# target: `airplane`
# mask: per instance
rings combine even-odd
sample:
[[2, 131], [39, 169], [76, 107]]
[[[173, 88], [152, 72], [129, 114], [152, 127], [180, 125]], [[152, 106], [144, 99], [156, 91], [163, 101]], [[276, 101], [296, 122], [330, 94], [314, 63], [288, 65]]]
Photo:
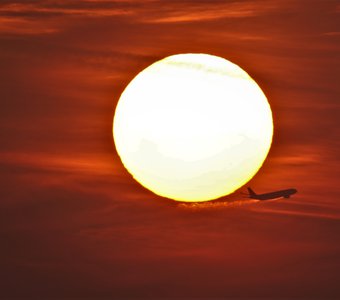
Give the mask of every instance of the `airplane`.
[[253, 199], [262, 200], [268, 200], [275, 199], [283, 197], [284, 198], [288, 198], [293, 194], [297, 193], [297, 190], [293, 188], [289, 189], [281, 190], [273, 192], [262, 194], [257, 194], [249, 187], [248, 186], [249, 198]]

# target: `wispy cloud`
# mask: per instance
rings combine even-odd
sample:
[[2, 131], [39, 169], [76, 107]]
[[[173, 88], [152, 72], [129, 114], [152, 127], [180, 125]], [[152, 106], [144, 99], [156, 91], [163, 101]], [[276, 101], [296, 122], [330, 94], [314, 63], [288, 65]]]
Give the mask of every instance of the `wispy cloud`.
[[322, 34], [322, 35], [330, 37], [335, 37], [333, 38], [339, 37], [340, 33], [339, 31], [334, 31], [330, 32], [327, 32]]
[[152, 23], [179, 23], [186, 22], [211, 21], [226, 18], [234, 19], [235, 18], [242, 18], [253, 17], [265, 14], [282, 9], [286, 6], [283, 1], [250, 1], [236, 2], [214, 1], [211, 3], [192, 2], [188, 3], [184, 1], [183, 3], [176, 2], [163, 7], [160, 15], [155, 14], [146, 15], [142, 20]]
[[75, 16], [80, 15], [92, 17], [100, 17], [122, 15], [130, 14], [131, 10], [126, 7], [118, 2], [88, 2], [90, 1], [74, 3], [76, 2], [52, 1], [40, 1], [42, 2], [28, 3], [10, 3], [6, 5], [3, 5], [0, 9], [1, 14], [14, 16], [19, 15], [25, 15], [35, 17], [66, 15], [73, 15]]
[[34, 169], [39, 169], [45, 171], [65, 172], [68, 173], [82, 174], [103, 175], [111, 174], [117, 172], [117, 168], [111, 166], [119, 163], [112, 160], [112, 164], [107, 164], [104, 159], [96, 159], [95, 155], [89, 156], [69, 156], [44, 153], [15, 153], [1, 153], [0, 158], [0, 163], [9, 165], [29, 168]]
[[55, 33], [63, 29], [63, 27], [71, 22], [70, 18], [82, 17], [95, 18], [121, 16], [132, 14], [133, 10], [124, 6], [128, 5], [123, 2], [91, 2], [89, 1], [83, 2], [47, 1], [37, 1], [35, 2], [24, 2], [6, 3], [0, 6], [0, 33], [13, 34], [31, 35]]
[[56, 33], [59, 30], [52, 24], [45, 23], [43, 24], [38, 20], [34, 20], [23, 17], [18, 17], [0, 16], [0, 33], [20, 34], [27, 35], [33, 35]]
[[225, 18], [231, 19], [253, 17], [258, 16], [276, 11], [284, 10], [291, 1], [265, 1], [267, 0], [256, 1], [250, 0], [241, 2], [237, 1], [228, 2], [222, 1], [212, 1], [208, 3], [193, 1], [168, 1], [152, 0], [140, 2], [126, 0], [116, 1], [60, 1], [6, 2], [0, 6], [0, 17], [3, 23], [0, 27], [0, 32], [4, 33], [23, 34], [43, 34], [55, 32], [62, 29], [62, 25], [70, 18], [116, 18], [123, 19], [127, 22], [140, 23], [169, 23], [208, 22]]
[[340, 214], [338, 213], [330, 212], [326, 213], [321, 210], [323, 209], [319, 209], [319, 212], [310, 212], [295, 210], [280, 209], [270, 208], [261, 208], [260, 211], [264, 213], [267, 213], [271, 215], [275, 215], [276, 214], [281, 215], [292, 216], [310, 218], [327, 219], [336, 220], [340, 220]]

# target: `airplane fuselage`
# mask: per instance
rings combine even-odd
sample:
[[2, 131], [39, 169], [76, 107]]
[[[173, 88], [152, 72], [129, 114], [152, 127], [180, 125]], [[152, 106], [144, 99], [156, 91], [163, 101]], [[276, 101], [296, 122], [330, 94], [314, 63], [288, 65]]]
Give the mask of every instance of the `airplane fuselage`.
[[263, 200], [267, 200], [281, 198], [281, 197], [285, 198], [289, 198], [290, 196], [291, 195], [296, 193], [297, 191], [298, 190], [291, 188], [293, 189], [287, 189], [273, 192], [269, 193], [261, 194], [252, 194], [248, 196], [253, 199]]

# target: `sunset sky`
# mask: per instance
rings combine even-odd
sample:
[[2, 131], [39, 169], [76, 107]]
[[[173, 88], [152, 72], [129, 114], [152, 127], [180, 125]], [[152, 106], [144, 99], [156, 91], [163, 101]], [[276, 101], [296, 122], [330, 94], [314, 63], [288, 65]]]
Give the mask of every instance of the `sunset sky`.
[[[0, 141], [1, 198], [0, 205], [0, 297], [55, 297], [162, 298], [266, 297], [270, 299], [284, 297], [314, 297], [322, 299], [340, 296], [340, 261], [339, 124], [340, 0], [322, 0], [180, 0], [109, 1], [105, 0], [34, 0], [23, 1], [1, 0], [0, 5]], [[246, 70], [262, 88], [271, 106], [274, 119], [274, 141], [265, 164], [249, 184], [255, 191], [266, 192], [287, 188], [296, 188], [299, 192], [290, 199], [266, 202], [251, 201], [240, 194], [245, 188], [217, 201], [198, 204], [181, 204], [155, 195], [138, 184], [123, 167], [115, 150], [112, 135], [112, 121], [117, 102], [126, 85], [143, 69], [159, 59], [178, 53], [206, 53], [224, 57]]]

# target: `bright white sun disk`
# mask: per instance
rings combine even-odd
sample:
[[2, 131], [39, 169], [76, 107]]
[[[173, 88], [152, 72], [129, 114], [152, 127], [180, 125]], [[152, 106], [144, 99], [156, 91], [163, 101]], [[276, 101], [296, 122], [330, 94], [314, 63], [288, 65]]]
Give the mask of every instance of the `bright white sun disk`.
[[150, 190], [159, 195], [181, 201], [205, 201], [215, 199], [231, 193], [243, 185], [253, 177], [262, 165], [270, 148], [273, 130], [271, 109], [263, 92], [252, 78], [238, 66], [222, 58], [205, 54], [181, 54], [168, 57], [153, 64], [137, 75], [130, 83], [122, 94], [117, 106], [114, 119], [113, 131], [116, 148], [124, 165], [137, 181]]

